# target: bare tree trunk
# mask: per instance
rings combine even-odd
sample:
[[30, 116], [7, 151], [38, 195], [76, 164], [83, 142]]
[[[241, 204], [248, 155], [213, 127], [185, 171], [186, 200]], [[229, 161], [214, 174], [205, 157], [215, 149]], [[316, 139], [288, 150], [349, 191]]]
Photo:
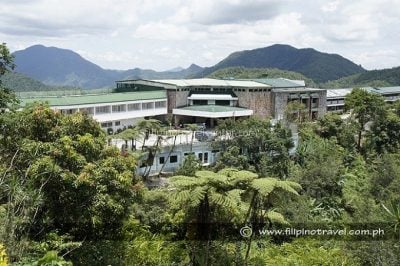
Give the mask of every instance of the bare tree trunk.
[[177, 135], [175, 135], [174, 138], [173, 146], [171, 148], [168, 154], [166, 159], [165, 159], [164, 163], [161, 168], [158, 175], [160, 178], [161, 173], [169, 159], [171, 155], [174, 150], [176, 143]]
[[[157, 153], [159, 144], [161, 140], [161, 139], [160, 135], [157, 139], [155, 147], [154, 155], [153, 160], [154, 163], [154, 158], [156, 158]], [[144, 174], [145, 179], [146, 178], [150, 175], [151, 169], [153, 165], [152, 163], [149, 167], [148, 172]]]
[[190, 148], [190, 152], [192, 152], [193, 148], [193, 144], [194, 140], [195, 131], [192, 131], [191, 144]]

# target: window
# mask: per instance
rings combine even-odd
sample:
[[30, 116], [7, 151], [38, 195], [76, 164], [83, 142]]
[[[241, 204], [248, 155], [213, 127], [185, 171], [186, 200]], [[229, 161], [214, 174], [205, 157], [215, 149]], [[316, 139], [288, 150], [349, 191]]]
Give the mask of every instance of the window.
[[163, 101], [159, 102], [155, 102], [155, 108], [162, 108], [166, 107], [166, 101]]
[[110, 106], [99, 106], [94, 110], [96, 110], [96, 114], [99, 114], [110, 113]]
[[159, 164], [164, 164], [165, 162], [165, 157], [159, 157]]
[[208, 163], [208, 152], [205, 152], [204, 155], [204, 163]]
[[153, 109], [154, 106], [154, 102], [149, 102], [147, 103], [143, 103], [142, 105], [142, 109]]
[[104, 128], [112, 127], [112, 122], [103, 122], [102, 124], [101, 122], [101, 127]]
[[112, 112], [124, 112], [126, 110], [126, 106], [124, 105], [113, 105], [112, 108]]
[[94, 108], [93, 107], [91, 108], [80, 108], [79, 111], [86, 114], [91, 114], [91, 116], [94, 112]]
[[76, 109], [63, 109], [62, 108], [61, 113], [66, 114], [72, 114], [76, 112], [78, 110]]
[[170, 163], [177, 163], [178, 162], [178, 158], [177, 155], [174, 155], [170, 157]]
[[230, 101], [228, 100], [216, 100], [215, 103], [217, 105], [229, 106], [230, 105]]
[[206, 100], [193, 100], [193, 105], [207, 105], [208, 103], [208, 101]]
[[203, 159], [203, 153], [199, 153], [198, 156], [198, 158], [201, 162]]
[[120, 126], [121, 122], [120, 121], [116, 121], [115, 124], [115, 126]]
[[128, 111], [142, 110], [141, 109], [141, 103], [134, 103], [132, 104], [128, 104]]

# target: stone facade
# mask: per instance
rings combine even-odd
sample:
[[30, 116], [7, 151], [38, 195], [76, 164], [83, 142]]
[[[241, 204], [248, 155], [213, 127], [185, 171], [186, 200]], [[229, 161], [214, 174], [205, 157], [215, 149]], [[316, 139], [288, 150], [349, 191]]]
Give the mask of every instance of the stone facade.
[[[322, 117], [326, 112], [326, 90], [321, 90], [315, 89], [313, 90], [307, 89], [299, 91], [285, 91], [281, 90], [273, 91], [272, 95], [273, 111], [273, 118], [278, 120], [285, 119], [285, 113], [288, 102], [292, 99], [304, 100], [308, 111], [309, 117], [315, 119]], [[313, 99], [317, 100], [314, 104]], [[317, 116], [312, 117], [314, 113]]]
[[272, 115], [272, 110], [271, 91], [251, 92], [247, 91], [236, 91], [234, 92], [238, 98], [238, 103], [239, 107], [242, 107], [250, 109], [254, 111], [254, 115], [260, 117], [264, 118], [273, 116]]
[[172, 110], [175, 108], [183, 107], [187, 105], [187, 99], [189, 96], [190, 91], [181, 91], [171, 90], [167, 90], [167, 95], [168, 109], [168, 113], [172, 113]]

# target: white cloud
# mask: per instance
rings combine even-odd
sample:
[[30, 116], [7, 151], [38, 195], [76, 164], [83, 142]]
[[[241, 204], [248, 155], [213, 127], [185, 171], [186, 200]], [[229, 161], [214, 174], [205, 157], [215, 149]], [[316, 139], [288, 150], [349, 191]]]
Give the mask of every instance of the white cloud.
[[26, 0], [6, 1], [0, 0], [0, 38], [7, 43], [12, 50], [20, 49], [37, 43], [80, 51], [87, 58], [104, 67], [121, 69], [139, 67], [158, 69], [169, 69], [179, 65], [188, 65], [195, 63], [204, 66], [213, 65], [233, 51], [263, 47], [276, 43], [289, 44], [299, 48], [312, 47], [321, 51], [340, 54], [370, 68], [395, 66], [399, 64], [400, 52], [398, 47], [400, 20], [398, 13], [400, 9], [400, 0], [362, 0], [358, 1], [328, 0], [305, 1], [297, 0], [146, 0], [87, 0], [83, 1], [39, 0]]

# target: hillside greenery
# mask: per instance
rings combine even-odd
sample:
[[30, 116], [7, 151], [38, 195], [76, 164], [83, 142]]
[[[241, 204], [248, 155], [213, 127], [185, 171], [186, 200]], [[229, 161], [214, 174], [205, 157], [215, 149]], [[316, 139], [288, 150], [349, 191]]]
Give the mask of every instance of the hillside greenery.
[[15, 72], [7, 72], [0, 78], [4, 86], [18, 93], [23, 92], [39, 92], [62, 91], [81, 91], [81, 89], [76, 87], [62, 86], [52, 86], [48, 85], [19, 73]]
[[357, 73], [361, 73], [365, 71], [362, 67], [339, 55], [333, 54], [323, 53], [310, 48], [304, 49], [297, 49], [291, 46], [287, 45], [276, 44], [268, 47], [242, 51], [233, 53], [214, 66], [205, 68], [198, 76], [207, 75], [219, 69], [230, 67], [263, 68], [276, 68], [284, 70], [294, 71], [302, 74], [312, 79], [317, 82], [325, 82], [330, 80], [334, 80]]
[[239, 79], [251, 79], [274, 78], [285, 78], [295, 80], [305, 80], [307, 86], [312, 87], [317, 86], [315, 82], [311, 79], [299, 73], [291, 71], [286, 70], [282, 70], [275, 68], [255, 68], [233, 67], [228, 68], [220, 69], [207, 76], [211, 78], [226, 79], [232, 78]]
[[400, 67], [397, 67], [389, 69], [375, 70], [367, 71], [363, 73], [357, 74], [342, 78], [337, 80], [331, 81], [321, 84], [321, 87], [326, 88], [342, 88], [359, 87], [368, 86], [375, 87], [396, 86], [400, 86]]

